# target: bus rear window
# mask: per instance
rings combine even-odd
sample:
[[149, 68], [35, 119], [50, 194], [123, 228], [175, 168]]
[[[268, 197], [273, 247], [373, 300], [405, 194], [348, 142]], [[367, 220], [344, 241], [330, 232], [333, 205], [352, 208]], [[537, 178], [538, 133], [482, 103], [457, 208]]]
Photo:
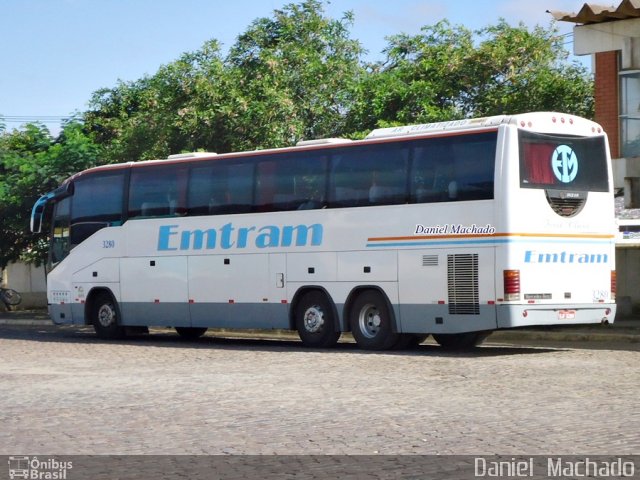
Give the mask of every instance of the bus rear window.
[[520, 168], [520, 183], [523, 188], [551, 189], [558, 190], [605, 192], [609, 189], [605, 136], [583, 137], [542, 134], [523, 131], [519, 131]]

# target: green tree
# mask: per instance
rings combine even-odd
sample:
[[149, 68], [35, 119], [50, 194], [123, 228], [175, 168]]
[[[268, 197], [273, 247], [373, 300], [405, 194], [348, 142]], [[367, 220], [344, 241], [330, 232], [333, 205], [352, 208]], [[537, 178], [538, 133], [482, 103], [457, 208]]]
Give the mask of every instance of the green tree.
[[29, 220], [32, 206], [40, 195], [55, 188], [66, 178], [78, 171], [100, 163], [101, 148], [93, 142], [79, 123], [69, 123], [64, 128], [59, 137], [54, 140], [45, 126], [37, 124], [28, 124], [22, 129], [0, 134], [0, 268], [4, 268], [9, 262], [26, 259], [39, 263], [43, 261], [46, 255], [45, 234], [33, 235], [29, 230]]
[[84, 121], [98, 143], [105, 146], [105, 154], [109, 162], [133, 161], [165, 157], [171, 153], [202, 148], [216, 148], [219, 141], [215, 131], [220, 125], [221, 100], [225, 95], [225, 81], [222, 61], [217, 40], [208, 41], [198, 52], [184, 54], [177, 60], [160, 68], [156, 74], [131, 82], [119, 82], [116, 87], [97, 90], [90, 99], [90, 109], [84, 114]]
[[220, 152], [288, 145], [302, 138], [313, 138], [338, 135], [344, 130], [345, 114], [350, 108], [360, 67], [361, 45], [348, 37], [352, 16], [347, 13], [341, 21], [325, 17], [321, 1], [307, 0], [275, 11], [273, 17], [257, 19], [232, 47], [226, 59], [221, 58], [218, 42], [212, 39], [196, 52], [183, 54], [177, 61], [161, 67], [155, 74], [133, 82], [121, 82], [113, 88], [99, 90], [92, 97], [89, 110], [85, 115], [85, 122], [99, 144], [104, 145], [110, 162], [164, 157], [168, 154], [201, 149]]
[[545, 29], [539, 26], [530, 31], [523, 24], [513, 27], [502, 21], [496, 25], [480, 30], [478, 34], [482, 40], [469, 59], [469, 81], [465, 99], [465, 115], [470, 116], [481, 116], [530, 111], [559, 111], [593, 118], [593, 82], [591, 76], [583, 66], [567, 63], [568, 53], [562, 45], [563, 37], [559, 36], [556, 28]]
[[567, 53], [556, 30], [539, 27], [530, 30], [522, 24], [514, 28], [504, 21], [475, 32], [460, 26], [453, 26], [445, 20], [432, 26], [424, 26], [418, 35], [397, 35], [389, 38], [385, 61], [370, 65], [358, 89], [359, 97], [349, 116], [349, 130], [356, 132], [386, 125], [418, 123], [539, 110], [555, 110], [589, 117], [593, 116], [593, 84], [591, 76], [583, 66], [567, 63]]
[[248, 149], [290, 145], [303, 138], [310, 139], [340, 135], [344, 130], [346, 115], [352, 105], [357, 80], [362, 69], [360, 60], [363, 50], [359, 42], [350, 38], [349, 29], [353, 20], [352, 13], [346, 13], [340, 21], [325, 17], [321, 1], [307, 0], [299, 4], [290, 4], [274, 12], [273, 18], [262, 18], [255, 21], [233, 46], [227, 59], [230, 75], [236, 88], [233, 95], [236, 115], [231, 119], [233, 126], [231, 133], [234, 137], [233, 143], [236, 148]]

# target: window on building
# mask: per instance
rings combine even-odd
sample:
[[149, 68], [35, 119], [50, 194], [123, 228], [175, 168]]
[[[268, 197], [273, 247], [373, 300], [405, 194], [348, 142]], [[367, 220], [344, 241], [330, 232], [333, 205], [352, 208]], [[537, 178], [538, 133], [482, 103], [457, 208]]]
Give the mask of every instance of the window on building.
[[621, 155], [624, 157], [640, 157], [640, 70], [634, 70], [632, 71], [620, 71], [620, 125]]

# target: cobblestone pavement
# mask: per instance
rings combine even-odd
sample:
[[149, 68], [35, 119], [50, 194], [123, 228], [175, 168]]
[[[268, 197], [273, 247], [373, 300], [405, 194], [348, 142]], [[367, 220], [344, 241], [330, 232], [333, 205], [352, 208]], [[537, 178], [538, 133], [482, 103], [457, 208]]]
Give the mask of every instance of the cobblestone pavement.
[[640, 454], [640, 351], [488, 345], [469, 353], [448, 353], [434, 345], [423, 345], [413, 351], [377, 353], [359, 351], [349, 343], [330, 351], [309, 350], [292, 341], [224, 339], [208, 336], [196, 342], [181, 341], [174, 333], [163, 332], [116, 342], [99, 341], [89, 329], [1, 325], [0, 338], [0, 455], [141, 454], [518, 454], [613, 454]]

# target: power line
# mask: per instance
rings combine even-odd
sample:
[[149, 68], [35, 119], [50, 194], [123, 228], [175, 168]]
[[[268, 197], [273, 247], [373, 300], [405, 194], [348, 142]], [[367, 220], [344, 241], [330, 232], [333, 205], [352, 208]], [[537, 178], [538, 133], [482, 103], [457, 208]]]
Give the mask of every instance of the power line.
[[78, 117], [74, 115], [0, 115], [0, 125], [4, 124], [7, 125], [13, 125], [17, 124], [19, 125], [31, 123], [39, 123], [49, 125], [61, 125]]

